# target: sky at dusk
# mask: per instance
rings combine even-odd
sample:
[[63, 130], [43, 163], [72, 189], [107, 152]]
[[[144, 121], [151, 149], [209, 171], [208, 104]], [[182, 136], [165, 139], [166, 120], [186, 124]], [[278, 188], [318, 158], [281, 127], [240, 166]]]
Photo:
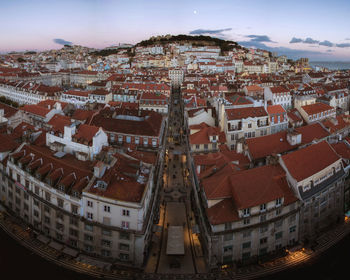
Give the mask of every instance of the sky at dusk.
[[18, 0], [0, 0], [0, 51], [40, 50], [61, 48], [63, 44], [69, 43], [91, 47], [102, 48], [120, 43], [136, 43], [152, 36], [170, 34], [176, 35], [180, 34], [207, 35], [235, 41], [247, 47], [256, 47], [276, 51], [279, 55], [284, 54], [292, 58], [308, 57], [312, 60], [335, 61], [350, 61], [350, 0], [310, 0], [306, 1], [296, 0], [277, 1], [273, 0], [218, 0], [214, 1], [180, 0], [173, 1], [159, 0], [123, 0], [52, 0], [48, 1]]

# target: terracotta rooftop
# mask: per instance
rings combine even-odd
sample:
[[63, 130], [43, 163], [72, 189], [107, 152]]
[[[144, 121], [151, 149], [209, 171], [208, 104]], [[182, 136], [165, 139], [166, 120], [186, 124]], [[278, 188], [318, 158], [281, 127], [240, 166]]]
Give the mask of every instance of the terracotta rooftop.
[[295, 128], [295, 131], [302, 134], [302, 144], [308, 144], [315, 140], [319, 140], [324, 138], [330, 135], [328, 131], [321, 126], [320, 123], [316, 122], [316, 123]]
[[323, 170], [340, 159], [340, 158], [326, 141], [322, 141], [322, 142], [308, 146], [308, 147], [298, 150], [282, 156], [282, 159], [285, 165], [292, 177], [299, 181], [306, 179], [315, 174]]
[[249, 152], [253, 161], [254, 160], [265, 158], [270, 155], [275, 155], [285, 153], [297, 147], [290, 145], [287, 139], [287, 131], [283, 131], [277, 133], [265, 136], [247, 139], [246, 140]]
[[225, 110], [227, 117], [228, 120], [234, 120], [245, 119], [251, 117], [251, 118], [268, 116], [267, 112], [265, 111], [264, 107], [250, 107], [246, 108], [242, 108], [228, 109]]
[[307, 105], [301, 107], [308, 115], [312, 115], [327, 111], [332, 110], [334, 110], [335, 109], [331, 106], [324, 103], [322, 103], [318, 102], [313, 104]]

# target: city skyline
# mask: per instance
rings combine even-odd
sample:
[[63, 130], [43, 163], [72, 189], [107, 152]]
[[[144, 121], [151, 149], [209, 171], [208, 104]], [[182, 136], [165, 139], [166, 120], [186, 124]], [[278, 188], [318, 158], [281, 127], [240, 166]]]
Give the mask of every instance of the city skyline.
[[270, 1], [221, 1], [217, 2], [201, 1], [192, 1], [188, 4], [184, 1], [169, 2], [153, 1], [133, 1], [132, 3], [124, 1], [27, 1], [17, 0], [15, 1], [1, 1], [3, 13], [0, 23], [3, 27], [0, 52], [31, 50], [57, 49], [66, 44], [74, 44], [97, 48], [102, 48], [121, 43], [135, 43], [153, 36], [171, 34], [207, 35], [224, 39], [235, 41], [244, 46], [261, 48], [276, 52], [280, 55], [284, 54], [291, 58], [308, 57], [312, 60], [335, 61], [350, 61], [350, 34], [347, 28], [350, 24], [347, 14], [350, 9], [350, 4], [346, 1], [335, 1], [331, 4], [327, 1], [285, 1], [281, 3], [274, 0]]

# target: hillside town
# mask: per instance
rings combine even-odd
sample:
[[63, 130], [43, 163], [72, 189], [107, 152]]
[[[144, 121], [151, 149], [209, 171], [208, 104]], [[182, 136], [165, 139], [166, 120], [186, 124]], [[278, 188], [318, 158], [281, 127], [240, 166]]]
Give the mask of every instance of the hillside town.
[[244, 265], [277, 258], [289, 251], [315, 247], [317, 239], [322, 233], [344, 222], [350, 215], [350, 190], [349, 179], [350, 157], [350, 70], [338, 71], [311, 67], [307, 58], [293, 60], [262, 49], [246, 48], [232, 42], [221, 46], [212, 41], [196, 41], [196, 37], [176, 42], [168, 35], [157, 37], [136, 45], [124, 44], [100, 50], [74, 45], [66, 45], [59, 50], [17, 52], [0, 55], [0, 166], [1, 172], [0, 205], [10, 216], [18, 218], [31, 230], [33, 238], [61, 253], [63, 257], [78, 258], [109, 269], [120, 266], [152, 273], [206, 273], [222, 267]]

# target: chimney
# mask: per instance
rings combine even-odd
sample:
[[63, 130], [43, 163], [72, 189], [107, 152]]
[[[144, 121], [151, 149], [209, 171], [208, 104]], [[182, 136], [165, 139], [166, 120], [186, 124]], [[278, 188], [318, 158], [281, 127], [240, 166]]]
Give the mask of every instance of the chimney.
[[94, 167], [94, 176], [98, 178], [101, 178], [104, 174], [106, 169], [106, 165], [101, 161], [98, 161], [96, 165]]
[[71, 124], [70, 126], [65, 126], [64, 129], [64, 139], [69, 140], [67, 141], [72, 141], [72, 137], [75, 133], [76, 128], [75, 124]]

